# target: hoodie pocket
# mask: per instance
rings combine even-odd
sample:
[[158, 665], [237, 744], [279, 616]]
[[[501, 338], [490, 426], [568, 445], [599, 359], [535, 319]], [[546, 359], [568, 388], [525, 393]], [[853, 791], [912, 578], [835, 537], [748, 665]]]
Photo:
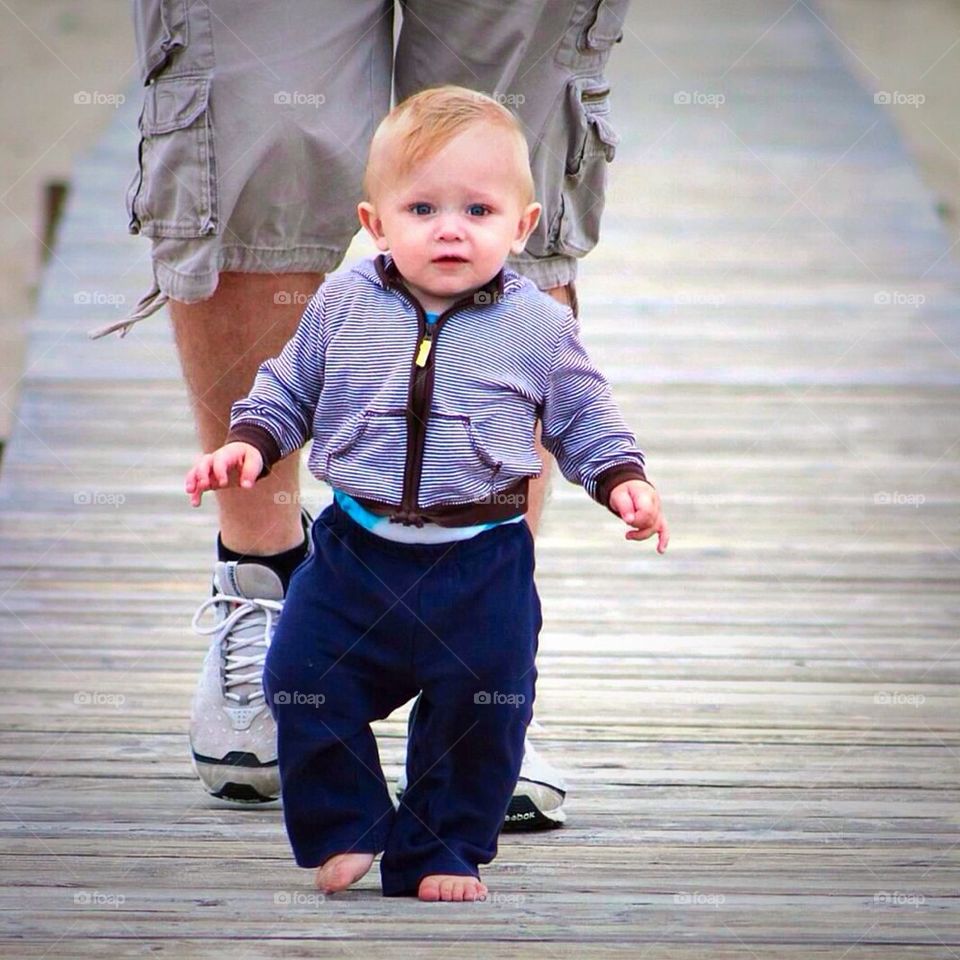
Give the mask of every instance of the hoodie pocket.
[[381, 411], [367, 410], [347, 423], [326, 445], [325, 459], [326, 482], [347, 492], [391, 503], [400, 503], [403, 491], [403, 479], [407, 440], [406, 415], [404, 409]]
[[502, 438], [511, 436], [516, 429], [505, 424], [498, 430], [494, 419], [433, 411], [427, 426], [420, 500], [422, 506], [427, 507], [442, 503], [489, 503], [492, 495], [509, 486], [519, 477], [536, 475], [543, 467], [532, 448], [529, 453], [521, 445], [508, 446]]

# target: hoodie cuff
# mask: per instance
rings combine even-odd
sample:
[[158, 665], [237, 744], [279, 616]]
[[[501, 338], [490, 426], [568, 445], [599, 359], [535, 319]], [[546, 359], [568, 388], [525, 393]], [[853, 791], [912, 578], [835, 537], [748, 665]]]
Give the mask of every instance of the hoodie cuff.
[[263, 462], [263, 467], [257, 478], [258, 480], [269, 475], [272, 465], [282, 459], [280, 447], [273, 435], [265, 428], [257, 424], [249, 422], [241, 422], [232, 426], [224, 443], [237, 442], [247, 443], [255, 447], [261, 455]]
[[610, 495], [615, 487], [624, 482], [635, 479], [643, 481], [654, 487], [646, 476], [643, 468], [632, 463], [615, 465], [601, 472], [596, 479], [596, 492], [595, 499], [618, 517], [620, 516], [610, 505]]

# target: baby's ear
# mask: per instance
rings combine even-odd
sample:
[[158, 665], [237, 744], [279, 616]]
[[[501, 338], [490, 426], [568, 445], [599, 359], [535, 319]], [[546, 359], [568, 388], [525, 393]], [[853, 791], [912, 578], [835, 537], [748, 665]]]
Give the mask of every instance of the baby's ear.
[[534, 202], [528, 205], [523, 212], [519, 221], [516, 236], [511, 245], [511, 252], [515, 255], [522, 253], [528, 238], [538, 223], [542, 210], [542, 204]]
[[389, 250], [389, 244], [383, 232], [381, 220], [377, 213], [375, 205], [368, 201], [361, 201], [358, 205], [358, 217], [363, 228], [370, 234], [378, 249], [384, 252]]

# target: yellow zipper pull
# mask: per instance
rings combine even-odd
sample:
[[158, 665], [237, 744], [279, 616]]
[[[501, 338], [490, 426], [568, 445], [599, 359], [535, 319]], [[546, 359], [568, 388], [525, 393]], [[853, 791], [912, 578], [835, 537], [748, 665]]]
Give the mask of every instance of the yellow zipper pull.
[[425, 366], [431, 350], [433, 329], [432, 325], [428, 325], [426, 329], [424, 337], [420, 343], [415, 363], [417, 367], [421, 368]]
[[432, 341], [429, 337], [425, 337], [420, 343], [418, 353], [416, 359], [416, 366], [423, 368], [425, 366], [431, 349]]

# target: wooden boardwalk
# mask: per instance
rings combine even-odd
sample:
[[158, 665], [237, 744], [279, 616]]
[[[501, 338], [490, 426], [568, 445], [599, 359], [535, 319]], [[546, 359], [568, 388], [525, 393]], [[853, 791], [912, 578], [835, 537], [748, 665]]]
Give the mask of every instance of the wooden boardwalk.
[[[710, 4], [637, 2], [611, 71], [620, 143], [602, 244], [581, 270], [585, 335], [643, 442], [673, 528], [668, 555], [622, 541], [619, 524], [569, 484], [557, 483], [537, 552], [543, 606], [537, 743], [570, 774], [569, 826], [552, 834], [506, 837], [486, 877], [493, 895], [486, 903], [451, 907], [381, 899], [374, 872], [355, 891], [321, 902], [290, 857], [278, 806], [235, 810], [207, 797], [191, 774], [186, 735], [190, 696], [204, 650], [188, 621], [208, 585], [214, 510], [191, 511], [179, 488], [193, 449], [192, 425], [164, 319], [145, 321], [127, 340], [89, 343], [84, 331], [119, 315], [145, 289], [148, 242], [126, 238], [121, 198], [135, 143], [136, 102], [129, 101], [98, 148], [78, 164], [70, 208], [39, 300], [15, 430], [0, 476], [0, 627], [2, 631], [0, 957], [473, 957], [863, 960], [960, 957], [958, 663], [960, 276], [932, 202], [882, 108], [852, 78], [839, 46], [807, 3], [718, 0]], [[400, 770], [403, 715], [379, 725], [389, 776]]]

